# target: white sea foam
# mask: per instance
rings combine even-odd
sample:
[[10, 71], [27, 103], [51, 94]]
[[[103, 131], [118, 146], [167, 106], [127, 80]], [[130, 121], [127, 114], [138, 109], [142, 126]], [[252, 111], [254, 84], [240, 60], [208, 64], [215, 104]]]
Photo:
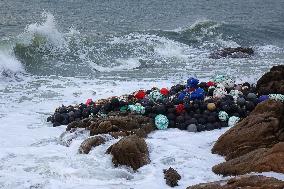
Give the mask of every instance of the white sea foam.
[[58, 48], [62, 48], [66, 47], [66, 42], [64, 38], [64, 34], [59, 31], [54, 17], [51, 13], [45, 12], [44, 13], [43, 11], [42, 16], [44, 19], [44, 21], [40, 23], [34, 23], [26, 26], [25, 31], [26, 32], [21, 35], [29, 42], [31, 42], [35, 35], [38, 35], [46, 37], [48, 42], [52, 44], [53, 46]]
[[138, 58], [130, 58], [124, 59], [120, 58], [116, 60], [116, 63], [112, 65], [108, 65], [105, 67], [98, 65], [89, 60], [90, 61], [89, 64], [96, 70], [102, 72], [122, 71], [128, 70], [132, 70], [139, 67], [141, 65]]
[[9, 52], [5, 51], [0, 51], [0, 77], [3, 76], [12, 76], [17, 73], [22, 72], [24, 72], [24, 68], [20, 62]]
[[255, 49], [257, 54], [258, 54], [263, 57], [267, 56], [271, 56], [275, 55], [282, 54], [284, 53], [284, 49], [274, 45], [264, 45], [262, 46], [257, 46]]

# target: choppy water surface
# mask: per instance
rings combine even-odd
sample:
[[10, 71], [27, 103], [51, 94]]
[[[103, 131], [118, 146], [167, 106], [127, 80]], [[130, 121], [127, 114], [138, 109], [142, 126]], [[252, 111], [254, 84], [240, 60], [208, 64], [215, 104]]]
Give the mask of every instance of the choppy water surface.
[[[66, 188], [93, 187], [110, 188], [118, 185], [124, 188], [152, 185], [161, 176], [159, 171], [173, 161], [183, 174], [187, 175], [182, 187], [195, 183], [218, 179], [213, 173], [205, 174], [220, 158], [213, 156], [205, 157], [218, 133], [202, 143], [192, 143], [190, 148], [202, 150], [196, 155], [192, 154], [190, 149], [174, 140], [169, 140], [161, 133], [154, 134], [148, 142], [152, 148], [151, 155], [154, 162], [139, 173], [134, 173], [124, 168], [115, 169], [111, 164], [110, 157], [102, 155], [108, 144], [99, 148], [89, 156], [78, 155], [76, 150], [81, 140], [76, 141], [69, 149], [56, 142], [64, 127], [52, 128], [46, 122], [46, 118], [59, 104], [72, 104], [84, 101], [88, 98], [96, 99], [113, 95], [118, 95], [142, 88], [149, 88], [153, 86], [169, 86], [182, 81], [190, 75], [205, 79], [216, 73], [229, 73], [239, 80], [248, 80], [253, 82], [273, 65], [284, 64], [284, 2], [280, 0], [270, 1], [261, 0], [241, 1], [195, 1], [191, 0], [171, 1], [154, 0], [150, 1], [121, 1], [94, 1], [70, 0], [46, 1], [2, 0], [0, 4], [0, 126], [1, 130], [0, 139], [1, 144], [0, 157], [0, 188]], [[214, 60], [207, 58], [211, 52], [221, 47], [251, 46], [255, 51], [255, 55], [250, 58], [240, 59], [224, 59]], [[184, 141], [193, 137], [195, 141], [203, 137], [208, 138], [209, 133], [198, 136], [190, 136], [173, 131], [166, 134], [173, 136], [183, 136]], [[197, 159], [210, 162], [195, 164]], [[188, 173], [187, 168], [190, 172], [199, 171], [200, 175]], [[176, 153], [168, 153], [165, 148], [170, 149]], [[162, 181], [154, 186], [164, 186]], [[67, 179], [71, 184], [65, 184]], [[177, 157], [176, 154], [184, 154]], [[161, 148], [163, 144], [168, 145]]]

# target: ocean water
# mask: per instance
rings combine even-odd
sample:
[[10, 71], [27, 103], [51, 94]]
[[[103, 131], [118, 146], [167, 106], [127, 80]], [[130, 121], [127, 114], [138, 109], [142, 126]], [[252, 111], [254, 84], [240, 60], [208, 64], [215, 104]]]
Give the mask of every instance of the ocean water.
[[[284, 64], [284, 1], [278, 0], [225, 1], [191, 0], [169, 1], [155, 0], [149, 1], [139, 0], [94, 1], [86, 0], [60, 0], [56, 1], [46, 0], [12, 0], [1, 0], [0, 5], [0, 160], [0, 188], [138, 188], [166, 188], [161, 170], [170, 166], [176, 167], [182, 176], [180, 188], [201, 182], [213, 181], [222, 178], [211, 173], [211, 167], [224, 159], [209, 153], [214, 142], [224, 130], [194, 134], [176, 130], [158, 131], [152, 134], [147, 140], [149, 146], [152, 163], [142, 168], [136, 174], [124, 167], [114, 168], [111, 163], [111, 156], [103, 154], [112, 141], [95, 149], [88, 155], [79, 155], [76, 150], [85, 136], [75, 139], [69, 147], [63, 146], [60, 137], [65, 127], [54, 128], [45, 120], [58, 106], [83, 102], [89, 98], [98, 99], [115, 95], [121, 95], [141, 88], [166, 87], [182, 82], [191, 75], [206, 80], [217, 73], [225, 73], [235, 77], [238, 82], [247, 81], [254, 82], [273, 65]], [[237, 59], [221, 59], [215, 60], [207, 58], [210, 53], [222, 47], [250, 46], [255, 50], [255, 55], [249, 58]]]

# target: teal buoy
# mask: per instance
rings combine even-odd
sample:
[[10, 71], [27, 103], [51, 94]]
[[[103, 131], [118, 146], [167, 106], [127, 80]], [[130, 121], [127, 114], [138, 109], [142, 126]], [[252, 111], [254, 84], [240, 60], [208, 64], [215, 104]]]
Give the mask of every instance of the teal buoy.
[[150, 100], [155, 102], [159, 100], [161, 100], [165, 97], [159, 92], [161, 91], [155, 90], [151, 92], [150, 92], [149, 96], [148, 96]]
[[132, 113], [144, 114], [145, 112], [145, 107], [144, 107], [140, 104], [138, 103], [134, 105], [129, 105], [128, 108]]
[[222, 121], [227, 121], [229, 117], [229, 115], [224, 111], [220, 111], [218, 115], [219, 120]]
[[235, 116], [231, 116], [228, 121], [228, 126], [231, 127], [235, 126], [240, 120], [240, 118]]
[[167, 117], [161, 114], [160, 114], [156, 116], [155, 119], [155, 124], [158, 129], [161, 130], [167, 129], [168, 125], [169, 125], [169, 121]]
[[278, 101], [283, 102], [284, 102], [284, 95], [280, 94], [270, 94], [268, 95], [270, 100], [271, 99]]

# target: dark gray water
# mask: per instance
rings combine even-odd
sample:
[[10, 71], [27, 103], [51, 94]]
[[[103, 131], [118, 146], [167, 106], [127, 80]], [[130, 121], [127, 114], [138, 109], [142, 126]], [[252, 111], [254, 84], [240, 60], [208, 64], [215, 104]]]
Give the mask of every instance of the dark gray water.
[[[129, 78], [136, 77], [152, 78], [179, 73], [187, 73], [203, 75], [210, 74], [215, 70], [234, 70], [238, 73], [252, 71], [262, 72], [272, 65], [278, 64], [283, 60], [284, 34], [284, 1], [280, 0], [271, 1], [263, 0], [239, 1], [208, 1], [204, 0], [198, 1], [189, 0], [177, 1], [163, 1], [159, 0], [147, 1], [126, 1], [122, 0], [112, 1], [81, 1], [77, 0], [67, 1], [63, 0], [55, 1], [17, 0], [13, 1], [3, 0], [0, 3], [0, 46], [2, 51], [10, 48], [9, 52], [21, 62], [21, 66], [28, 73], [34, 75], [44, 75], [100, 77], [106, 75]], [[236, 60], [208, 60], [209, 52], [225, 47], [235, 47], [238, 46], [252, 46], [257, 53], [252, 59]], [[2, 70], [9, 70], [8, 63], [2, 63]], [[17, 71], [17, 64], [12, 71]]]

